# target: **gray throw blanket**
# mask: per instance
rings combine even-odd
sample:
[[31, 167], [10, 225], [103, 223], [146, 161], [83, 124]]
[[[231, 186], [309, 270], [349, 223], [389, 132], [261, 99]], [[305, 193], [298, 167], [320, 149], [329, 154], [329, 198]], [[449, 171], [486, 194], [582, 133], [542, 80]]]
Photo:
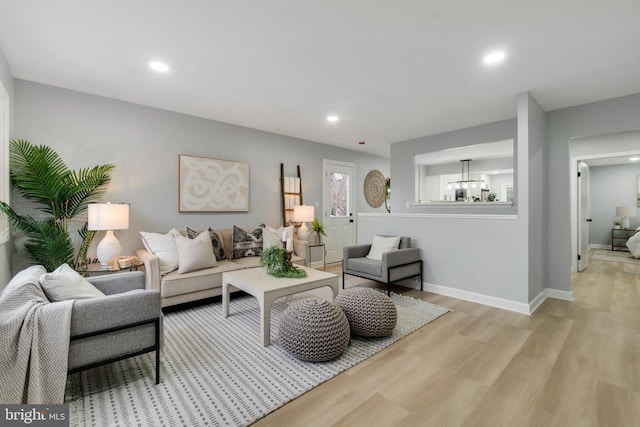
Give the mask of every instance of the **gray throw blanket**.
[[32, 266], [18, 273], [7, 285], [0, 295], [0, 342], [3, 348], [0, 358], [0, 402], [4, 404], [22, 403], [41, 404], [63, 404], [67, 373], [71, 312], [74, 300], [50, 303], [39, 284], [39, 278], [46, 270], [41, 266]]

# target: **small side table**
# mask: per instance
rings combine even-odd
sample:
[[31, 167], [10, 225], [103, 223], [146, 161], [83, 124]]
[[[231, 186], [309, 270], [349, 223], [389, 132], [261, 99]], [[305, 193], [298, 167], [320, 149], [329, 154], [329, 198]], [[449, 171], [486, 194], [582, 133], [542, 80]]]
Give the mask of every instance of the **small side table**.
[[627, 240], [634, 234], [636, 230], [632, 229], [611, 229], [611, 250], [614, 251], [618, 250], [621, 251], [628, 251], [626, 244]]
[[144, 264], [141, 262], [127, 267], [122, 267], [118, 270], [111, 270], [108, 266], [104, 266], [98, 263], [94, 263], [83, 266], [76, 269], [77, 272], [86, 277], [88, 276], [92, 276], [110, 274], [131, 271], [136, 271]]
[[307, 254], [309, 262], [309, 267], [311, 267], [311, 250], [312, 248], [321, 247], [322, 249], [323, 270], [324, 271], [326, 271], [326, 252], [325, 245], [324, 243], [321, 243], [317, 244], [309, 244]]

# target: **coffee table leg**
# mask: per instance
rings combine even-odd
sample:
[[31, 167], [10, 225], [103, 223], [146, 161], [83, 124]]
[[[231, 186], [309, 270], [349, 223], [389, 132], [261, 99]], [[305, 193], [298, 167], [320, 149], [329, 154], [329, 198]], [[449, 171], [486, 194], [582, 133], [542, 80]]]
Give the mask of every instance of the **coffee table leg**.
[[338, 294], [339, 290], [339, 286], [337, 282], [334, 284], [328, 286], [331, 288], [333, 294], [333, 298], [335, 301], [335, 299]]
[[267, 300], [266, 302], [264, 298], [257, 298], [260, 306], [260, 310], [262, 323], [261, 337], [263, 346], [265, 347], [270, 345], [270, 316], [271, 302]]
[[229, 313], [229, 288], [228, 283], [224, 282], [223, 281], [222, 288], [222, 303], [223, 315], [225, 318], [228, 317]]

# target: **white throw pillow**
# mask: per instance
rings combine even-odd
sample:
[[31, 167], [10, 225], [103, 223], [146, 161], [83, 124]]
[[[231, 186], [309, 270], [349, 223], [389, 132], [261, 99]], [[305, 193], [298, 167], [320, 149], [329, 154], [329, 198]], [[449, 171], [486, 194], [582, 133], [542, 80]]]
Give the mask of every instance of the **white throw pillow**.
[[104, 294], [95, 287], [67, 264], [63, 264], [52, 272], [42, 274], [39, 280], [40, 284], [48, 299], [53, 302], [74, 299], [104, 297]]
[[277, 229], [267, 226], [263, 227], [263, 248], [267, 248], [274, 245], [278, 246], [282, 246], [282, 240], [283, 232], [287, 232], [287, 238], [293, 238], [294, 230], [294, 226], [292, 225], [287, 227], [281, 227]]
[[158, 257], [160, 270], [160, 274], [163, 275], [172, 271], [178, 268], [178, 258], [175, 240], [175, 236], [180, 234], [175, 228], [164, 234], [154, 233], [139, 231], [142, 238], [143, 244], [148, 251], [154, 254]]
[[217, 266], [217, 261], [214, 254], [209, 232], [206, 230], [198, 234], [195, 239], [190, 239], [181, 235], [175, 236], [175, 241], [177, 249], [178, 263], [178, 274], [181, 274], [193, 271]]
[[375, 235], [373, 239], [371, 247], [369, 253], [366, 257], [370, 259], [377, 260], [382, 260], [382, 253], [385, 252], [396, 249], [398, 249], [401, 237], [402, 236], [382, 237], [384, 236]]
[[[635, 234], [628, 239], [626, 245], [632, 255], [636, 258], [640, 258], [640, 231], [637, 231]], [[637, 230], [640, 230], [640, 226], [639, 229]]]

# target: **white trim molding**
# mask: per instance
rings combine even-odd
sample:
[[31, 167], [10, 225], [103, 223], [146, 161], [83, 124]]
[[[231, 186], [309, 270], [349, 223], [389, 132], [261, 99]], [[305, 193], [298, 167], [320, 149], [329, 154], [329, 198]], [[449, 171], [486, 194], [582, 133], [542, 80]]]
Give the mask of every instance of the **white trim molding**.
[[369, 217], [414, 218], [431, 218], [454, 219], [466, 219], [501, 220], [517, 220], [519, 215], [509, 214], [452, 214], [420, 213], [358, 213], [358, 217]]
[[[0, 82], [0, 173], [0, 200], [10, 204], [12, 203], [9, 199], [10, 193], [9, 160], [9, 141], [10, 137], [9, 126], [10, 122], [9, 107], [9, 95], [2, 84]], [[0, 245], [9, 241], [10, 235], [10, 229], [8, 221], [4, 214], [0, 214]]]
[[546, 288], [529, 303], [522, 303], [502, 298], [490, 296], [430, 283], [424, 282], [424, 290], [430, 292], [463, 300], [527, 315], [531, 315], [547, 298], [561, 299], [562, 300], [573, 301], [573, 297], [571, 292], [557, 290]]

